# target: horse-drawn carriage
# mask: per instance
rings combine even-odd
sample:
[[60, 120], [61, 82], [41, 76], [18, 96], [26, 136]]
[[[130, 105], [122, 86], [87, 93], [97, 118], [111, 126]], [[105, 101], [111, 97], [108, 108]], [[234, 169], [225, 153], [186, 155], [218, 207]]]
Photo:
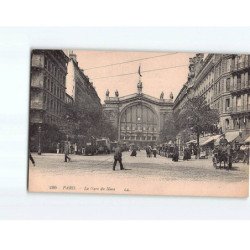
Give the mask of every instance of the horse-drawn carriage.
[[[228, 146], [219, 146], [215, 147], [214, 152], [213, 150], [213, 155], [212, 162], [213, 160], [213, 165], [216, 169], [220, 169], [223, 168], [228, 170], [232, 168], [232, 157], [233, 153], [231, 148], [228, 144]], [[222, 167], [222, 163], [223, 161], [223, 165]]]

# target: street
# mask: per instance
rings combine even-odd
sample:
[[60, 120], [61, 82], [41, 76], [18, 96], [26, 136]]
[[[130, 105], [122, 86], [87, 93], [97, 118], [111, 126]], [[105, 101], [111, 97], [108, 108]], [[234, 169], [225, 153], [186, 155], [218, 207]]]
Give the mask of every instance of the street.
[[75, 192], [98, 193], [137, 194], [171, 195], [220, 196], [237, 196], [245, 197], [248, 193], [248, 180], [249, 170], [247, 164], [239, 163], [234, 163], [232, 170], [228, 171], [224, 169], [214, 169], [211, 158], [207, 159], [192, 159], [188, 161], [184, 161], [174, 162], [170, 159], [157, 155], [157, 158], [147, 158], [145, 150], [137, 153], [137, 157], [131, 157], [129, 152], [123, 152], [123, 162], [125, 170], [121, 171], [118, 163], [116, 167], [116, 171], [112, 171], [113, 158], [113, 154], [107, 155], [84, 156], [80, 155], [70, 155], [72, 161], [65, 163], [63, 154], [41, 154], [43, 155], [32, 154], [36, 163], [35, 168], [30, 162], [29, 175], [29, 191], [54, 192]]

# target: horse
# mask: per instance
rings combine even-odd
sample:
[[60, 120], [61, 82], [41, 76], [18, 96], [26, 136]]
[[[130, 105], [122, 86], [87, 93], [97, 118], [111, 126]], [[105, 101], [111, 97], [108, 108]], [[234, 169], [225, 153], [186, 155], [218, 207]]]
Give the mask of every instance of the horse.
[[226, 150], [222, 149], [221, 148], [218, 152], [218, 159], [220, 166], [219, 164], [219, 168], [221, 168], [222, 161], [224, 163], [224, 167], [222, 168], [226, 168], [227, 165], [227, 167], [229, 166], [228, 163], [228, 154]]

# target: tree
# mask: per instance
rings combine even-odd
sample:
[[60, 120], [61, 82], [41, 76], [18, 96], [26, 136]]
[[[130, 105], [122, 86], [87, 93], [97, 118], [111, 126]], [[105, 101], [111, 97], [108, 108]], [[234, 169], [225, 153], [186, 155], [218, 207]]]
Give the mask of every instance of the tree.
[[198, 96], [190, 99], [186, 102], [184, 107], [179, 112], [177, 122], [180, 130], [188, 129], [189, 128], [195, 135], [196, 133], [198, 152], [198, 158], [199, 156], [199, 143], [200, 135], [203, 133], [208, 132], [212, 133], [215, 132], [215, 126], [219, 121], [219, 115], [218, 110], [212, 109], [210, 107], [203, 96]]
[[[106, 137], [112, 140], [117, 139], [117, 133], [114, 127], [105, 116], [102, 109], [100, 109], [84, 105], [80, 105], [79, 103], [75, 103], [68, 106], [65, 114], [70, 130], [71, 136], [73, 136], [75, 141], [77, 141], [79, 137], [84, 139], [85, 143], [92, 137], [98, 138], [102, 137]], [[83, 141], [83, 139], [80, 140]]]
[[168, 114], [164, 122], [162, 130], [160, 131], [159, 142], [163, 143], [164, 142], [171, 141], [169, 140], [174, 141], [178, 132], [176, 125], [176, 117], [175, 115], [171, 113], [172, 114]]
[[65, 135], [56, 125], [52, 124], [31, 124], [29, 130], [29, 135], [30, 133], [29, 140], [29, 144], [30, 150], [34, 152], [38, 150], [38, 145], [39, 127], [41, 127], [41, 141], [42, 151], [45, 152], [55, 152], [56, 150], [56, 144], [61, 141], [65, 139]]

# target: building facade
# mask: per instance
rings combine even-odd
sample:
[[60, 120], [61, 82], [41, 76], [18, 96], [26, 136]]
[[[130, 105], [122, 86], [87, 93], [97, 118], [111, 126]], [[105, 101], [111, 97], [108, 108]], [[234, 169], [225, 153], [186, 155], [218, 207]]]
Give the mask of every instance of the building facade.
[[163, 127], [165, 121], [168, 114], [172, 113], [173, 101], [173, 97], [171, 94], [169, 99], [164, 99], [164, 94], [162, 93], [159, 99], [142, 93], [142, 83], [140, 80], [137, 86], [137, 93], [121, 97], [120, 98], [117, 90], [114, 97], [109, 97], [109, 91], [107, 91], [105, 103], [103, 107], [105, 113], [112, 123], [117, 130], [117, 135], [118, 141], [129, 144], [133, 143], [137, 145], [144, 146], [149, 144], [152, 145], [156, 143], [159, 137], [160, 132]]
[[89, 78], [85, 75], [83, 69], [81, 69], [78, 65], [76, 54], [74, 54], [72, 50], [68, 53], [69, 58], [68, 69], [67, 67], [68, 73], [66, 79], [66, 92], [69, 96], [73, 98], [74, 103], [80, 107], [90, 112], [100, 110], [102, 109], [102, 107], [99, 96], [97, 94], [92, 82], [90, 82]]
[[67, 71], [67, 67], [68, 59], [64, 52], [60, 50], [33, 50], [31, 56], [31, 66], [30, 89], [30, 123], [33, 124], [45, 124], [43, 123], [59, 125], [61, 121], [63, 115], [65, 99], [65, 82]]
[[58, 130], [63, 129], [62, 124], [64, 124], [65, 117], [65, 101], [66, 95], [65, 88], [67, 69], [68, 58], [62, 50], [33, 50], [31, 54], [31, 63], [30, 86], [30, 131], [29, 129], [30, 137], [30, 150], [34, 151], [49, 150], [54, 146], [51, 138], [47, 138], [49, 134], [53, 134], [55, 138], [60, 135]]
[[250, 71], [250, 55], [228, 54], [208, 54], [204, 60], [204, 54], [197, 54], [196, 56], [190, 59], [189, 74], [187, 81], [179, 93], [174, 103], [174, 111], [180, 109], [185, 103], [188, 97], [197, 96], [204, 96], [210, 107], [219, 111], [220, 120], [218, 126], [221, 132], [226, 133], [234, 132], [235, 138], [237, 135], [246, 136], [250, 134], [250, 83], [249, 79]]

